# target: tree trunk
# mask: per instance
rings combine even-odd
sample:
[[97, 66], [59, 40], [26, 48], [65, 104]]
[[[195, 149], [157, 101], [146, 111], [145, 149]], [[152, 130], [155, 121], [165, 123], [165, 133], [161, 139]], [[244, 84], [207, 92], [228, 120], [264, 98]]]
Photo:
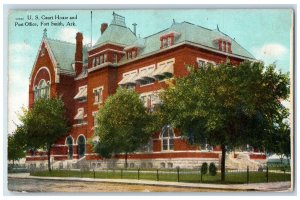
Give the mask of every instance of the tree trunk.
[[221, 146], [222, 153], [221, 156], [221, 181], [222, 183], [225, 182], [225, 163], [226, 151], [226, 147], [223, 143]]
[[128, 153], [126, 151], [125, 156], [125, 166], [126, 170], [128, 166], [127, 157], [128, 159]]
[[51, 151], [51, 147], [49, 147], [47, 148], [48, 162], [48, 169], [50, 173], [51, 171], [51, 166], [50, 159]]

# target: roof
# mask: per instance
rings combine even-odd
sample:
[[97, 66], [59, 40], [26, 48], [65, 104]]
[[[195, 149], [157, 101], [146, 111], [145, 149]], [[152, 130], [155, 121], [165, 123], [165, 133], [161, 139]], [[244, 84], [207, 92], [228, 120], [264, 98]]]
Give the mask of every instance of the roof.
[[110, 43], [118, 44], [124, 46], [126, 46], [132, 44], [137, 38], [134, 34], [128, 27], [119, 25], [120, 24], [110, 24], [97, 41], [93, 47], [94, 48], [100, 46], [101, 44]]
[[[74, 71], [72, 65], [74, 62], [75, 57], [76, 45], [73, 43], [71, 43], [63, 41], [47, 38], [47, 41], [49, 45], [55, 59], [59, 65], [61, 71], [64, 72], [68, 72], [73, 73]], [[86, 46], [83, 46], [83, 63], [86, 63], [88, 55]]]
[[47, 41], [49, 45], [55, 59], [59, 65], [60, 69], [60, 70], [68, 72], [74, 72], [72, 65], [74, 62], [75, 52], [75, 48], [76, 48], [75, 44], [53, 39], [47, 38]]
[[[218, 45], [213, 41], [217, 38], [221, 38], [232, 42], [231, 50], [232, 48], [232, 54], [252, 59], [255, 59], [254, 56], [245, 49], [234, 40], [227, 35], [217, 29], [215, 30], [208, 29], [188, 22], [183, 22], [179, 23], [173, 23], [171, 27], [167, 29], [161, 31], [157, 33], [144, 38], [144, 48], [140, 49], [139, 55], [137, 56], [142, 56], [160, 50], [160, 37], [165, 34], [172, 32], [180, 33], [175, 39], [174, 45], [185, 42], [189, 42], [202, 45], [206, 47], [218, 50]], [[139, 39], [138, 39], [127, 46], [131, 46], [137, 43], [140, 43]], [[124, 57], [121, 61], [122, 62], [127, 60]]]

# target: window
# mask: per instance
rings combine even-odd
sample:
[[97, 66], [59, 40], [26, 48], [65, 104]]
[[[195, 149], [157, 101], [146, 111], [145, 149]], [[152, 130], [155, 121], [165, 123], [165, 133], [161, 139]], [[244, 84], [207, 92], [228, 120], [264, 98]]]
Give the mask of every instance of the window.
[[169, 125], [165, 125], [162, 129], [161, 135], [162, 143], [162, 150], [165, 151], [174, 150], [174, 133], [173, 128]]
[[172, 32], [171, 34], [167, 34], [160, 37], [161, 43], [161, 48], [166, 48], [172, 46], [174, 43], [175, 36]]
[[168, 37], [167, 42], [168, 42], [167, 45], [168, 47], [172, 45], [172, 41], [171, 37]]
[[199, 59], [197, 62], [198, 64], [198, 68], [204, 67], [205, 65], [205, 61]]
[[101, 87], [93, 89], [94, 97], [94, 104], [102, 103], [103, 101], [103, 87]]
[[78, 108], [76, 116], [74, 118], [77, 122], [77, 124], [84, 124], [85, 123], [84, 118], [84, 108]]
[[73, 140], [71, 136], [68, 136], [66, 142], [67, 148], [68, 148], [67, 152], [68, 156], [68, 159], [73, 159]]
[[164, 38], [163, 41], [163, 48], [164, 48], [168, 47], [167, 38]]
[[117, 62], [117, 54], [115, 52], [113, 55], [113, 64], [116, 64]]
[[204, 67], [206, 65], [214, 65], [212, 66], [216, 65], [216, 63], [212, 61], [201, 58], [197, 58], [198, 69], [199, 68]]
[[132, 58], [135, 58], [136, 56], [136, 51], [134, 49], [132, 52]]
[[160, 99], [158, 95], [153, 93], [149, 93], [151, 94], [142, 94], [140, 97], [141, 100], [144, 106], [151, 111], [155, 110], [155, 107], [159, 105], [161, 103]]
[[175, 58], [171, 58], [173, 59], [170, 59], [157, 63], [157, 69], [153, 72], [153, 76], [158, 80], [161, 81], [165, 79], [169, 79], [169, 78], [173, 77], [174, 72], [174, 68]]
[[74, 99], [78, 100], [80, 102], [85, 102], [87, 99], [87, 85], [83, 86], [82, 86], [78, 88], [78, 92], [75, 96]]
[[231, 45], [232, 45], [230, 41], [227, 41], [221, 38], [217, 40], [218, 45], [218, 49], [221, 51], [232, 53], [232, 50]]
[[103, 62], [103, 55], [100, 55], [100, 64], [104, 63]]
[[86, 147], [86, 141], [84, 136], [82, 135], [80, 135], [77, 140], [78, 148], [77, 146], [78, 150], [77, 148], [79, 158], [81, 158], [85, 155]]
[[107, 54], [104, 54], [104, 62], [107, 62]]
[[125, 88], [131, 89], [135, 88], [136, 81], [135, 83], [137, 76], [137, 70], [132, 70], [134, 71], [130, 71], [123, 74], [123, 76], [122, 80], [117, 84], [120, 85]]
[[132, 52], [130, 51], [126, 54], [128, 54], [128, 59], [131, 59], [132, 57]]
[[154, 83], [155, 82], [155, 78], [152, 76], [154, 75], [152, 75], [155, 70], [155, 65], [151, 65], [151, 66], [141, 68], [140, 70], [139, 68], [139, 74], [136, 80], [137, 81], [141, 84], [139, 85], [142, 86]]
[[92, 126], [96, 127], [97, 125], [97, 111], [94, 111], [92, 114], [94, 118], [94, 125]]
[[39, 85], [34, 87], [34, 99], [37, 100], [40, 98], [49, 98], [50, 96], [50, 85], [49, 81], [47, 84], [46, 82], [43, 78], [41, 81], [40, 79]]
[[92, 67], [95, 67], [96, 63], [96, 59], [94, 57], [92, 60]]

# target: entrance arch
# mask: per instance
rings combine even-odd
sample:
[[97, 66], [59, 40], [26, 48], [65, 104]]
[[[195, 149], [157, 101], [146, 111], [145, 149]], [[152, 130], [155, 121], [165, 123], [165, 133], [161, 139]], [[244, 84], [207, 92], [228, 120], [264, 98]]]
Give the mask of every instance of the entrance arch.
[[82, 135], [80, 135], [77, 140], [78, 148], [78, 154], [79, 158], [81, 158], [85, 155], [86, 147], [86, 140], [84, 136]]

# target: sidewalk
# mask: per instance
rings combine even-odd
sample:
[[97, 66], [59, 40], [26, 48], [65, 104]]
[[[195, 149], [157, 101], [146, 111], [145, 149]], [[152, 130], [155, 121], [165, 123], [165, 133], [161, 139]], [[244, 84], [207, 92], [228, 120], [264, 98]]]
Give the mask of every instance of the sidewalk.
[[18, 174], [8, 174], [8, 178], [36, 179], [48, 180], [63, 181], [67, 181], [98, 182], [108, 183], [133, 184], [142, 185], [159, 186], [166, 187], [168, 186], [182, 188], [190, 188], [213, 189], [218, 189], [232, 191], [249, 191], [272, 192], [292, 192], [291, 182], [281, 182], [261, 183], [239, 184], [214, 184], [194, 183], [174, 182], [156, 181], [146, 180], [124, 179], [101, 179], [69, 177], [44, 177], [30, 176], [29, 173], [20, 173]]

